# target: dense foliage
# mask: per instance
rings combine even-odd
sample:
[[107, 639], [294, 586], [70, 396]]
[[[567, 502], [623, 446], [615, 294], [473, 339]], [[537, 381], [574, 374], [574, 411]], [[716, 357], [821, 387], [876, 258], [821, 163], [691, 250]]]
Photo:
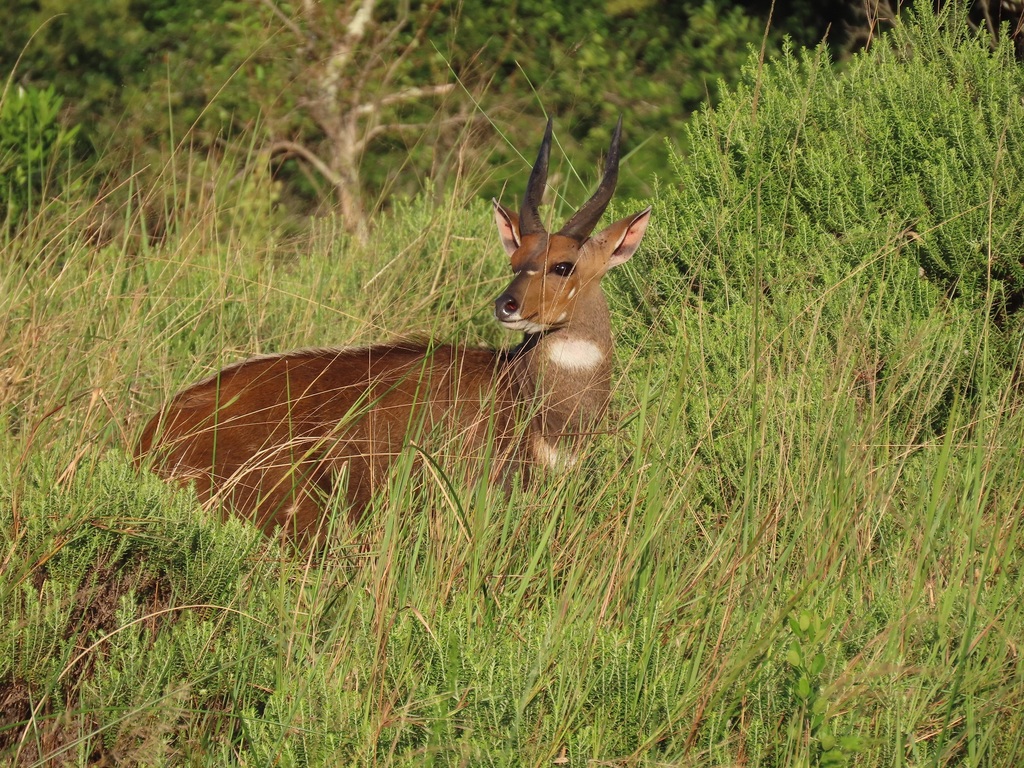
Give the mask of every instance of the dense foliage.
[[[277, 178], [274, 206], [293, 227], [311, 209], [338, 210], [347, 230], [365, 234], [372, 212], [395, 198], [426, 190], [440, 196], [453, 177], [471, 174], [484, 197], [500, 193], [504, 166], [521, 164], [520, 153], [533, 139], [541, 112], [562, 117], [564, 147], [590, 156], [604, 150], [615, 116], [623, 114], [634, 138], [623, 190], [647, 195], [652, 172], [664, 170], [671, 147], [686, 150], [682, 125], [701, 103], [716, 103], [722, 86], [735, 83], [751, 50], [777, 53], [783, 35], [810, 46], [825, 38], [834, 55], [871, 41], [902, 5], [883, 3], [868, 8], [848, 0], [767, 2], [626, 0], [537, 2], [525, 0], [501, 7], [479, 0], [456, 4], [357, 0], [310, 3], [246, 0], [132, 2], [99, 0], [16, 0], [0, 7], [0, 72], [30, 90], [52, 88], [65, 107], [65, 124], [81, 128], [83, 141], [76, 146], [98, 192], [115, 207], [134, 195], [152, 229], [163, 229], [177, 213], [153, 204], [154, 189], [168, 168], [181, 177], [189, 170], [175, 167], [174, 150], [187, 146], [205, 153], [209, 163], [233, 157], [241, 174], [260, 164]], [[1014, 3], [971, 3], [971, 22], [998, 38], [1000, 20], [1018, 42], [1023, 9]], [[572, 168], [562, 174], [564, 193], [575, 196], [591, 182], [591, 172]], [[232, 144], [251, 152], [224, 152]]]
[[35, 212], [45, 200], [60, 196], [66, 185], [75, 186], [75, 180], [69, 175], [74, 165], [74, 145], [79, 126], [65, 129], [61, 114], [62, 100], [52, 86], [46, 89], [14, 88], [0, 101], [0, 199], [4, 202], [3, 219], [11, 227], [23, 222], [27, 216]]
[[[761, 49], [771, 4], [707, 0], [683, 2], [517, 2], [507, 6], [473, 0], [455, 5], [367, 0], [304, 3], [246, 0], [132, 2], [100, 0], [16, 0], [0, 7], [0, 73], [27, 87], [52, 88], [63, 99], [68, 123], [83, 128], [82, 157], [114, 180], [98, 184], [105, 191], [132, 173], [144, 203], [175, 148], [186, 145], [220, 159], [226, 144], [256, 145], [258, 155], [235, 154], [244, 165], [269, 164], [280, 181], [278, 199], [286, 212], [307, 211], [319, 204], [337, 206], [350, 230], [360, 227], [370, 211], [395, 195], [444, 190], [451, 176], [473, 172], [484, 195], [497, 194], [504, 173], [491, 170], [518, 160], [520, 149], [533, 141], [541, 113], [561, 116], [566, 147], [591, 155], [603, 150], [616, 115], [624, 114], [636, 152], [622, 186], [628, 191], [647, 192], [651, 172], [666, 167], [668, 145], [679, 139], [684, 121], [704, 100], [716, 101], [721, 83], [734, 82], [751, 48]], [[811, 45], [821, 38], [840, 4], [780, 3], [765, 42], [767, 52], [775, 51], [784, 33]], [[573, 194], [591, 181], [589, 172], [565, 174]], [[149, 210], [150, 220], [170, 212]]]
[[285, 185], [286, 200], [334, 200], [348, 219], [365, 217], [374, 204], [395, 194], [443, 188], [451, 173], [507, 162], [535, 132], [535, 121], [521, 121], [522, 113], [567, 115], [570, 134], [590, 152], [606, 147], [609, 125], [623, 112], [636, 135], [649, 136], [626, 188], [644, 185], [651, 169], [665, 165], [664, 137], [677, 136], [683, 119], [724, 81], [734, 79], [750, 45], [760, 45], [765, 20], [724, 2], [657, 4], [618, 12], [576, 0], [554, 4], [523, 2], [504, 9], [482, 1], [458, 5], [351, 2], [296, 4], [231, 0], [216, 2], [18, 2], [0, 9], [0, 22], [8, 32], [0, 45], [0, 73], [13, 72], [19, 83], [52, 85], [65, 97], [70, 122], [85, 126], [93, 157], [122, 176], [125, 168], [163, 167], [169, 150], [182, 143], [215, 151], [223, 143], [258, 138], [269, 154], [256, 160], [272, 163]]
[[[184, 147], [152, 182], [149, 204], [176, 217], [159, 238], [134, 236], [149, 221], [132, 195], [116, 213], [132, 225], [106, 230], [108, 206], [74, 185], [28, 201], [0, 244], [0, 758], [9, 764], [228, 765], [863, 765], [1020, 765], [1024, 727], [1023, 570], [1024, 399], [1021, 391], [1020, 266], [1024, 76], [1007, 39], [994, 46], [924, 12], [836, 72], [824, 52], [790, 51], [768, 63], [751, 56], [739, 81], [695, 117], [653, 190], [654, 219], [641, 251], [609, 281], [620, 354], [614, 418], [581, 467], [510, 495], [448, 487], [441, 472], [414, 474], [406, 460], [362, 526], [349, 528], [342, 509], [324, 551], [300, 553], [137, 469], [128, 457], [141, 423], [177, 388], [249, 353], [427, 335], [471, 344], [501, 341], [488, 307], [507, 270], [479, 187], [453, 176], [443, 198], [398, 199], [361, 244], [329, 217], [288, 238], [268, 224], [276, 189], [244, 141], [225, 142], [219, 157]], [[43, 146], [27, 177], [6, 169], [5, 183], [28, 189], [74, 147], [58, 130], [20, 137], [11, 123], [0, 131], [18, 146]], [[39, 125], [49, 124], [57, 94], [40, 90]], [[620, 197], [612, 214], [636, 207]]]

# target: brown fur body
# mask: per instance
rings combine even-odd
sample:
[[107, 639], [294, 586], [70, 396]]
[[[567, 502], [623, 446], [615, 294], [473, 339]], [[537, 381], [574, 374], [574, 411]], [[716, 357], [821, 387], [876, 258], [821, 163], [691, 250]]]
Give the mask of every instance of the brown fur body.
[[[441, 346], [429, 351], [421, 347], [395, 345], [349, 350], [310, 350], [244, 361], [178, 394], [160, 416], [149, 422], [138, 445], [140, 457], [159, 447], [157, 466], [162, 474], [184, 480], [194, 480], [200, 497], [205, 500], [220, 492], [223, 501], [269, 528], [278, 524], [302, 534], [319, 524], [324, 500], [344, 485], [354, 513], [359, 514], [397, 456], [407, 446], [440, 425], [463, 435], [463, 446], [480, 445], [489, 433], [505, 435], [515, 420], [515, 391], [501, 370], [500, 356], [491, 350]], [[510, 455], [513, 438], [504, 438], [498, 452]]]

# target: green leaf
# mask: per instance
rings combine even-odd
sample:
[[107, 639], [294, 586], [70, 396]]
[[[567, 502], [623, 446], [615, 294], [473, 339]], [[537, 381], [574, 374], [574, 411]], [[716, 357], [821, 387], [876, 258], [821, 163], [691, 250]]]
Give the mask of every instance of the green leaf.
[[810, 665], [810, 671], [811, 675], [816, 676], [822, 672], [826, 663], [826, 659], [823, 653], [817, 653], [815, 656]]
[[797, 635], [801, 635], [800, 626], [796, 618], [791, 615], [787, 617], [790, 628], [793, 633]]
[[833, 749], [822, 753], [819, 764], [828, 768], [835, 766], [843, 766], [847, 764], [847, 759], [844, 753], [837, 749]]
[[806, 701], [810, 697], [811, 691], [811, 683], [806, 675], [801, 675], [797, 681], [796, 692], [799, 698]]
[[797, 668], [802, 667], [802, 655], [798, 646], [795, 643], [788, 649], [786, 657], [787, 661], [792, 667]]
[[806, 635], [811, 626], [813, 618], [809, 612], [805, 611], [800, 613], [799, 622], [800, 632]]
[[862, 751], [865, 745], [863, 738], [857, 735], [848, 735], [839, 737], [839, 746], [845, 753], [856, 753]]

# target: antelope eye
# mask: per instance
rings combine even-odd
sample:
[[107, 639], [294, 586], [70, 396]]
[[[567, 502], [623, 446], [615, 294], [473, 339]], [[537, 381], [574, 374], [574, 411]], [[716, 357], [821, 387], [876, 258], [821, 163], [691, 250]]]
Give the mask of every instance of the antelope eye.
[[573, 273], [575, 265], [570, 262], [560, 262], [553, 266], [550, 271], [555, 274], [561, 277], [568, 277]]

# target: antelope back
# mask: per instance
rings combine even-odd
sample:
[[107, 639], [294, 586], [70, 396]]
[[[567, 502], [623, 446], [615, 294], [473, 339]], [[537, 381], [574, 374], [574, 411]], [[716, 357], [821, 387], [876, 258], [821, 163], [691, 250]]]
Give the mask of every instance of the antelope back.
[[413, 345], [393, 345], [343, 350], [307, 350], [252, 359], [230, 367], [176, 395], [161, 414], [151, 419], [140, 440], [137, 457], [153, 456], [156, 471], [183, 482], [194, 482], [201, 500], [213, 500], [253, 518], [267, 529], [278, 526], [307, 538], [316, 536], [331, 498], [341, 494], [349, 501], [351, 520], [359, 518], [396, 458], [413, 443], [424, 447], [434, 460], [447, 465], [446, 453], [495, 455], [488, 465], [497, 482], [515, 471], [507, 464], [515, 457], [517, 395], [495, 351], [446, 346], [430, 349]]

